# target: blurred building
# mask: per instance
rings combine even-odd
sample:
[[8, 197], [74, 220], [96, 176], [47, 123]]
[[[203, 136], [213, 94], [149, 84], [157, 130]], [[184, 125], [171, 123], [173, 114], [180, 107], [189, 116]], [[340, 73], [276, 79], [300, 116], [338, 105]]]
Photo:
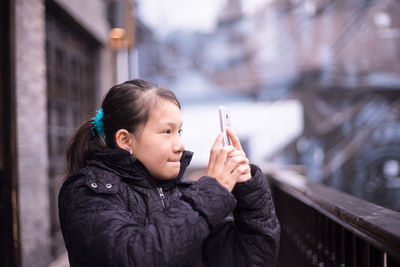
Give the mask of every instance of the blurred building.
[[[296, 45], [295, 54], [286, 53], [286, 57], [293, 57], [297, 73], [290, 86], [293, 97], [301, 99], [304, 109], [304, 132], [298, 139], [277, 155], [276, 160], [287, 163], [305, 165], [309, 179], [335, 187], [361, 198], [394, 210], [400, 211], [400, 138], [398, 131], [400, 124], [399, 108], [400, 92], [400, 21], [398, 17], [400, 6], [398, 1], [299, 1], [295, 3], [291, 1], [282, 1], [272, 9], [280, 16], [281, 34], [286, 35]], [[282, 47], [285, 52], [289, 49]]]
[[[0, 90], [1, 99], [0, 110], [0, 238], [0, 266], [46, 266], [65, 251], [58, 221], [57, 200], [58, 191], [65, 175], [65, 146], [75, 129], [94, 115], [106, 90], [116, 83], [119, 74], [127, 65], [120, 64], [119, 59], [121, 52], [127, 51], [134, 43], [133, 2], [126, 0], [93, 0], [89, 1], [67, 0], [3, 0], [1, 4], [1, 48]], [[122, 34], [110, 36], [112, 28], [122, 28]]]
[[[400, 3], [395, 0], [360, 1], [356, 0], [295, 0], [265, 1], [251, 14], [244, 12], [245, 0], [228, 0], [220, 12], [215, 31], [210, 33], [194, 33], [176, 32], [159, 41], [156, 51], [160, 51], [155, 65], [164, 67], [157, 73], [142, 72], [146, 77], [174, 89], [180, 99], [190, 99], [194, 102], [206, 102], [217, 97], [219, 103], [235, 94], [250, 97], [255, 101], [269, 100], [296, 99], [301, 101], [304, 111], [304, 131], [296, 140], [273, 158], [280, 162], [305, 166], [309, 179], [328, 184], [361, 198], [395, 210], [400, 210], [400, 116], [399, 111], [400, 99]], [[268, 119], [259, 117], [260, 123]], [[268, 141], [268, 132], [264, 136]]]

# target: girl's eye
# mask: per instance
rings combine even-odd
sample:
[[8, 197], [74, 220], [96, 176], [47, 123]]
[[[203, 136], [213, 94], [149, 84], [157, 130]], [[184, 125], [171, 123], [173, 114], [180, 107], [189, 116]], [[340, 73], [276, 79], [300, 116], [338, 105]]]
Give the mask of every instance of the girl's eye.
[[171, 130], [164, 130], [163, 133], [168, 134], [172, 133], [171, 132]]
[[182, 134], [183, 130], [181, 129], [177, 132], [180, 134]]

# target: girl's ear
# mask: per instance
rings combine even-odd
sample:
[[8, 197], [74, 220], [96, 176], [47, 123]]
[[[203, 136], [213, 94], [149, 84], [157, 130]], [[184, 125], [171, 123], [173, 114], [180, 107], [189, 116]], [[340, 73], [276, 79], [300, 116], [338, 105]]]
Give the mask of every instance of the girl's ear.
[[115, 141], [118, 148], [124, 149], [128, 151], [131, 151], [132, 141], [132, 137], [130, 133], [125, 129], [119, 129], [115, 134]]

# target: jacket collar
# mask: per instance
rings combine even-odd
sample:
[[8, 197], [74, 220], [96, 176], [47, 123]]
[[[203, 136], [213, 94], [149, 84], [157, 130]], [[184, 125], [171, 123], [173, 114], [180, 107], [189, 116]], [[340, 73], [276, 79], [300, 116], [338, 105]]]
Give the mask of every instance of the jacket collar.
[[164, 181], [155, 181], [151, 176], [149, 172], [146, 168], [140, 161], [125, 150], [119, 148], [115, 149], [108, 148], [103, 151], [94, 154], [89, 162], [89, 167], [94, 167], [111, 172], [127, 182], [146, 187], [160, 186], [166, 188], [181, 181], [184, 173], [191, 161], [194, 152], [184, 151], [180, 160], [181, 164], [179, 173], [175, 179]]

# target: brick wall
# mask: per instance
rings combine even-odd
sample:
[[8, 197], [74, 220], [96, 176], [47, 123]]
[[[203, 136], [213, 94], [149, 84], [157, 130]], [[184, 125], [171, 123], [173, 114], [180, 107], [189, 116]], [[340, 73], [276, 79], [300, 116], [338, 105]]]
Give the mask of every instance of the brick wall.
[[[48, 266], [53, 259], [51, 253], [48, 170], [47, 130], [46, 62], [45, 39], [45, 0], [15, 0], [16, 16], [16, 87], [18, 162], [18, 191], [20, 217], [21, 253], [23, 266], [33, 266], [37, 267]], [[99, 57], [98, 84], [98, 100], [114, 82], [115, 68], [113, 62], [113, 55], [108, 47], [108, 26], [105, 14], [104, 0], [90, 0], [86, 1], [74, 0], [57, 0], [60, 6], [88, 31], [102, 44]]]
[[46, 81], [45, 48], [45, 8], [43, 0], [16, 0], [16, 84], [17, 118], [18, 166], [18, 173], [20, 224], [22, 255], [23, 266], [46, 266], [50, 259], [50, 249], [48, 201], [48, 186], [47, 171], [48, 165], [47, 146]]

